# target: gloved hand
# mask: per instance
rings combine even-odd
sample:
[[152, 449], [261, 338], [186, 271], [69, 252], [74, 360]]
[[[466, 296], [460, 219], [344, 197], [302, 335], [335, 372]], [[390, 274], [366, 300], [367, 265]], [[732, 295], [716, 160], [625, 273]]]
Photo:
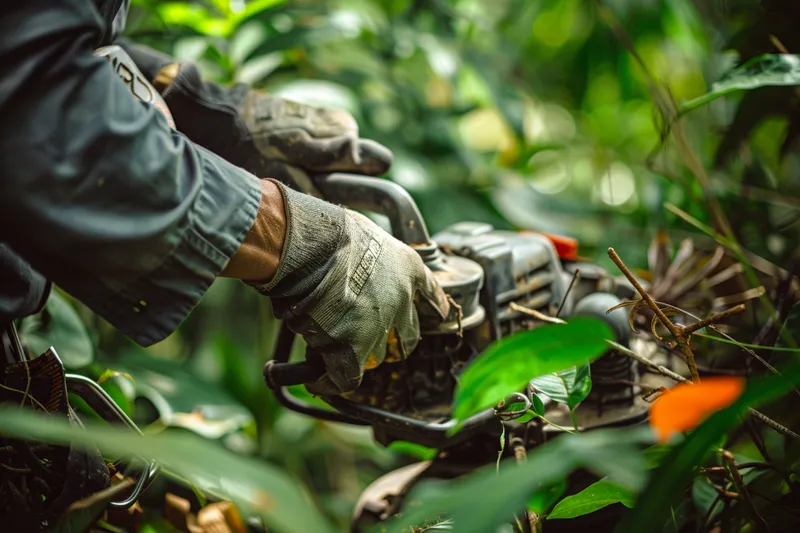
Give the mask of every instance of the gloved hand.
[[303, 335], [309, 347], [308, 357], [321, 357], [327, 372], [319, 381], [306, 387], [315, 394], [337, 394], [354, 390], [360, 383], [364, 371], [381, 363], [387, 357], [387, 348], [397, 357], [408, 356], [418, 343], [421, 324], [424, 329], [437, 327], [447, 316], [450, 308], [447, 298], [416, 252], [387, 233], [362, 215], [280, 185], [286, 216], [286, 233], [279, 267], [273, 279], [262, 285], [254, 284], [258, 290], [272, 299], [273, 309], [294, 332]]
[[359, 131], [355, 119], [347, 111], [324, 109], [297, 103], [253, 89], [245, 84], [226, 87], [202, 79], [196, 66], [190, 62], [176, 62], [170, 57], [145, 47], [120, 40], [120, 44], [162, 95], [174, 118], [177, 129], [199, 144], [261, 178], [275, 178], [306, 192], [311, 190], [309, 173], [348, 172], [369, 175], [379, 175], [387, 172], [393, 156], [388, 149], [374, 141], [359, 138]]

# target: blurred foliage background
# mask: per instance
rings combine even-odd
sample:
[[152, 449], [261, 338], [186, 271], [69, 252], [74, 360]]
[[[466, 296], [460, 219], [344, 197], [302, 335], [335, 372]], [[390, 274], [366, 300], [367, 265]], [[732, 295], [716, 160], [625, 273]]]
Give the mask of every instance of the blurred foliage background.
[[[778, 2], [747, 0], [491, 0], [212, 0], [187, 2], [134, 0], [125, 36], [179, 58], [197, 62], [208, 78], [225, 83], [245, 83], [298, 101], [347, 109], [357, 117], [364, 135], [390, 146], [397, 158], [388, 176], [413, 194], [432, 233], [461, 220], [487, 221], [498, 227], [535, 229], [578, 237], [583, 255], [610, 267], [604, 249], [613, 245], [631, 266], [645, 267], [648, 244], [659, 228], [666, 228], [675, 240], [691, 235], [706, 244], [714, 243], [663, 207], [669, 201], [702, 222], [710, 223], [704, 193], [685, 163], [686, 152], [668, 143], [657, 150], [665, 124], [652, 100], [653, 86], [666, 87], [677, 104], [699, 96], [729, 68], [759, 53], [800, 50], [790, 16], [770, 16]], [[147, 351], [133, 345], [85, 310], [81, 310], [96, 356], [92, 364], [75, 363], [96, 377], [111, 376], [102, 383], [139, 422], [197, 433], [237, 451], [261, 457], [296, 475], [309, 487], [321, 509], [344, 530], [357, 495], [368, 482], [406, 460], [406, 456], [372, 445], [370, 431], [317, 422], [285, 411], [275, 403], [260, 377], [262, 365], [269, 358], [276, 330], [267, 302], [239, 283], [218, 281], [178, 332]], [[682, 122], [690, 146], [709, 173], [713, 193], [727, 212], [741, 246], [768, 261], [785, 267], [797, 247], [799, 160], [791, 150], [796, 136], [792, 87], [773, 87], [720, 99], [687, 115]], [[622, 27], [647, 70], [643, 69], [609, 25], [609, 20]], [[765, 112], [747, 117], [748, 108]]]

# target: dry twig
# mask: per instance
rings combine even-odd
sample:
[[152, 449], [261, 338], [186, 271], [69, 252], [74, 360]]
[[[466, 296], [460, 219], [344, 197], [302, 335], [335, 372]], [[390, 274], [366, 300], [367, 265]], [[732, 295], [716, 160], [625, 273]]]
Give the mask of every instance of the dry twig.
[[721, 455], [730, 474], [732, 480], [737, 489], [738, 493], [751, 511], [756, 525], [756, 529], [764, 533], [769, 533], [770, 529], [766, 521], [759, 513], [752, 498], [747, 489], [742, 476], [737, 467], [733, 454], [726, 450], [724, 450]]
[[[612, 341], [607, 341], [615, 350], [631, 358], [653, 370], [679, 383], [684, 383], [693, 384], [693, 382], [667, 368], [657, 364], [621, 345]], [[800, 439], [800, 435], [758, 411], [752, 408], [748, 408], [749, 414], [758, 419], [779, 433], [796, 439]]]
[[[694, 355], [691, 348], [691, 333], [744, 311], [745, 305], [739, 305], [722, 312], [713, 315], [688, 326], [683, 326], [672, 322], [664, 311], [651, 297], [631, 272], [613, 248], [608, 248], [608, 255], [630, 282], [641, 296], [643, 302], [654, 312], [656, 317], [673, 336], [675, 344], [680, 347], [683, 353], [693, 381], [698, 382], [700, 378]], [[636, 312], [642, 304], [635, 304], [631, 312], [631, 323]], [[660, 338], [655, 332], [655, 321], [650, 325], [656, 337]]]

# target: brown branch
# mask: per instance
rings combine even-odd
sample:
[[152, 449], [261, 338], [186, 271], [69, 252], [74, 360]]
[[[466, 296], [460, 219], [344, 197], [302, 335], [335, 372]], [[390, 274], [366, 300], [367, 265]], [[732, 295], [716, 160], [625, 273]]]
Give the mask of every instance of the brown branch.
[[556, 312], [555, 317], [558, 318], [566, 302], [569, 295], [576, 283], [580, 278], [580, 269], [575, 269], [575, 270], [570, 283]]
[[738, 305], [718, 313], [687, 326], [682, 327], [683, 332], [685, 335], [689, 335], [694, 332], [718, 322], [736, 314], [742, 313], [746, 308], [744, 304], [740, 304]]
[[[652, 370], [661, 374], [679, 383], [684, 383], [693, 384], [693, 382], [669, 369], [653, 362], [625, 347], [613, 341], [607, 341], [614, 349], [623, 354], [646, 366]], [[748, 408], [749, 414], [763, 422], [777, 432], [795, 439], [800, 439], [800, 435], [792, 430], [784, 426], [760, 412], [752, 408]]]
[[690, 345], [690, 336], [685, 336], [681, 328], [673, 323], [642, 286], [625, 264], [613, 248], [608, 248], [608, 255], [639, 293], [642, 298], [653, 311], [662, 323], [672, 335], [680, 347], [684, 355], [693, 381], [698, 382], [700, 379], [699, 372], [697, 368], [695, 358]]
[[554, 324], [565, 324], [566, 322], [562, 319], [556, 317], [552, 317], [537, 310], [520, 305], [512, 301], [509, 305], [509, 309], [526, 315], [541, 321]]
[[769, 533], [770, 529], [766, 521], [759, 513], [751, 496], [748, 491], [741, 474], [736, 466], [734, 455], [725, 449], [721, 454], [732, 480], [743, 500], [747, 505], [751, 512], [758, 530], [764, 533]]

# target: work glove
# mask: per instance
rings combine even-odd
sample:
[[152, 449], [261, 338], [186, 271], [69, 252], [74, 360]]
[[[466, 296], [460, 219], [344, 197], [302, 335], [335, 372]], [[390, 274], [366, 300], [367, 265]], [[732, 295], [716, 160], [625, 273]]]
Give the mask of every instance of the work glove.
[[175, 120], [176, 128], [195, 142], [261, 178], [275, 178], [305, 192], [314, 191], [308, 175], [316, 173], [349, 172], [367, 175], [385, 174], [391, 164], [392, 154], [387, 148], [374, 141], [360, 138], [358, 126], [352, 115], [345, 111], [320, 108], [297, 103], [253, 89], [244, 83], [228, 87], [203, 80], [196, 66], [190, 62], [177, 62], [160, 52], [121, 40], [120, 44], [163, 97]]
[[320, 359], [327, 372], [317, 382], [306, 385], [309, 391], [319, 395], [339, 394], [357, 389], [364, 371], [382, 363], [389, 353], [397, 359], [406, 357], [415, 349], [420, 337], [420, 331], [437, 327], [448, 315], [450, 308], [447, 298], [417, 253], [360, 214], [326, 202], [278, 184], [283, 196], [287, 227], [280, 264], [274, 278], [256, 289], [271, 298], [274, 312], [296, 333], [303, 335], [308, 345], [307, 359]]

